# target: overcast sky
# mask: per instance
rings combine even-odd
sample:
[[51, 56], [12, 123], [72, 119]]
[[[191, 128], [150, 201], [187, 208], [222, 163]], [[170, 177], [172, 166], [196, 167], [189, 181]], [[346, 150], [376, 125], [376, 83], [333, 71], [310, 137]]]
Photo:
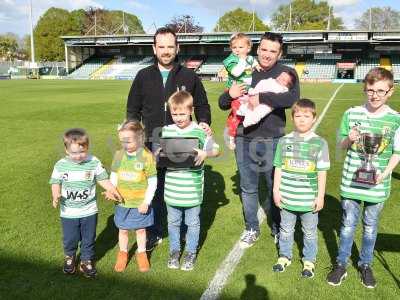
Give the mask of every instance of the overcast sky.
[[[32, 0], [34, 22], [36, 23], [39, 17], [51, 6], [64, 8], [70, 10], [84, 8], [91, 6], [117, 10], [123, 10], [138, 16], [142, 23], [145, 31], [149, 33], [154, 32], [154, 27], [159, 27], [167, 23], [175, 16], [183, 14], [188, 14], [194, 16], [195, 20], [208, 31], [212, 31], [219, 17], [227, 11], [240, 7], [249, 10], [254, 8], [259, 17], [267, 24], [272, 14], [280, 4], [287, 4], [291, 0], [149, 0], [145, 1], [119, 0], [108, 1], [102, 0]], [[29, 0], [0, 0], [0, 33], [13, 32], [21, 36], [29, 33]], [[400, 0], [328, 0], [334, 7], [334, 13], [342, 18], [347, 28], [352, 29], [354, 19], [358, 17], [367, 9], [374, 6], [389, 6], [396, 10], [400, 10]]]

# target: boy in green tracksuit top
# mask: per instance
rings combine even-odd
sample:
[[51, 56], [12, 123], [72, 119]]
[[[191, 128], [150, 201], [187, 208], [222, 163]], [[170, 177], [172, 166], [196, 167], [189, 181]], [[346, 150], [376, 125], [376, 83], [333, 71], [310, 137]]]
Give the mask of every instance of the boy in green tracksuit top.
[[187, 91], [178, 91], [169, 98], [168, 103], [174, 124], [162, 127], [162, 138], [175, 137], [186, 137], [197, 138], [199, 141], [199, 149], [194, 149], [197, 153], [195, 160], [196, 167], [185, 169], [178, 169], [168, 168], [166, 172], [164, 191], [164, 198], [167, 208], [168, 231], [170, 246], [170, 254], [168, 262], [168, 268], [177, 269], [180, 267], [179, 262], [181, 252], [180, 239], [182, 218], [187, 226], [186, 243], [186, 252], [180, 269], [187, 271], [192, 270], [195, 262], [200, 230], [200, 206], [203, 200], [204, 184], [204, 170], [202, 164], [207, 157], [216, 157], [219, 153], [219, 146], [213, 141], [212, 136], [208, 136], [200, 126], [191, 120], [191, 115], [193, 111], [193, 98]]
[[301, 220], [304, 244], [303, 251], [303, 269], [301, 273], [302, 277], [309, 278], [313, 277], [317, 253], [317, 240], [318, 212], [323, 208], [326, 182], [326, 173], [330, 166], [328, 146], [326, 141], [313, 132], [312, 127], [316, 120], [316, 110], [314, 102], [308, 99], [300, 99], [292, 106], [292, 117], [295, 129], [292, 133], [286, 135], [279, 140], [274, 160], [275, 172], [273, 193], [275, 205], [281, 208], [281, 218], [279, 240], [279, 257], [277, 262], [273, 267], [274, 272], [283, 272], [291, 263], [295, 228], [297, 217]]
[[[363, 206], [363, 231], [362, 244], [358, 266], [362, 283], [366, 288], [375, 288], [376, 282], [371, 267], [376, 239], [379, 216], [385, 202], [390, 194], [391, 172], [398, 163], [400, 156], [400, 117], [399, 113], [391, 109], [386, 103], [393, 93], [393, 75], [390, 71], [378, 67], [369, 71], [364, 80], [364, 91], [368, 101], [363, 105], [350, 108], [344, 113], [340, 128], [340, 146], [347, 150], [343, 168], [340, 190], [343, 213], [340, 234], [339, 252], [337, 258], [337, 263], [328, 275], [327, 280], [330, 285], [337, 286], [347, 277], [346, 266], [351, 253], [355, 232]], [[363, 142], [366, 136], [372, 134], [378, 135], [382, 138], [377, 144], [377, 153], [372, 159], [372, 163], [377, 173], [377, 178], [369, 181], [363, 181], [359, 171], [363, 169], [365, 158]]]

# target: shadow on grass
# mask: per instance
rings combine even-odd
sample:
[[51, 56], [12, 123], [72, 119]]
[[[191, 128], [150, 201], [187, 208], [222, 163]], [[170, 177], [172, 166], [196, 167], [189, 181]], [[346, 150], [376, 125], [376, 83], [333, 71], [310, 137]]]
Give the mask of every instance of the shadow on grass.
[[[331, 261], [332, 265], [336, 264], [336, 260], [338, 253], [340, 231], [342, 215], [342, 210], [340, 202], [337, 198], [331, 195], [327, 194], [325, 196], [325, 205], [323, 209], [319, 214], [319, 230], [322, 232]], [[357, 248], [356, 243], [353, 243], [351, 255], [351, 260], [355, 268], [357, 268], [357, 265], [359, 256], [359, 252]]]
[[400, 180], [400, 173], [396, 172], [392, 172], [392, 178], [398, 180]]
[[246, 274], [245, 277], [246, 284], [246, 288], [243, 291], [240, 296], [240, 300], [268, 300], [269, 298], [268, 292], [267, 289], [261, 286], [256, 284], [256, 276], [252, 274]]
[[101, 233], [97, 236], [96, 241], [96, 261], [100, 261], [106, 254], [109, 251], [113, 249], [118, 242], [118, 230], [114, 223], [114, 214], [113, 214], [108, 217], [106, 226]]
[[28, 258], [25, 260], [21, 260], [2, 255], [0, 258], [1, 273], [0, 278], [0, 294], [2, 299], [115, 299], [161, 299], [165, 300], [172, 299], [176, 300], [199, 299], [203, 291], [201, 287], [197, 288], [190, 287], [183, 281], [178, 280], [163, 282], [154, 278], [151, 272], [144, 274], [139, 273], [135, 274], [109, 274], [105, 275], [101, 267], [98, 266], [99, 274], [96, 279], [90, 279], [84, 278], [82, 274], [68, 275], [62, 274], [61, 266], [55, 266], [47, 263], [34, 261]]
[[395, 274], [392, 270], [384, 257], [383, 252], [400, 252], [400, 234], [393, 234], [379, 233], [377, 237], [375, 248], [375, 256], [379, 262], [380, 262], [390, 275], [393, 279], [399, 289], [400, 289], [400, 279]]
[[340, 203], [338, 199], [326, 193], [325, 198], [325, 203], [324, 208], [320, 211], [319, 216], [319, 220], [318, 229], [322, 232], [330, 258], [332, 264], [336, 264], [336, 258], [338, 254], [338, 241], [340, 229], [341, 221], [341, 217], [342, 211]]
[[[232, 188], [232, 192], [236, 195], [239, 195], [240, 193], [240, 177], [239, 172], [237, 169], [236, 172], [231, 178], [232, 183], [233, 182]], [[236, 168], [237, 168], [236, 164], [235, 167]]]
[[211, 227], [214, 222], [216, 213], [219, 208], [228, 204], [229, 200], [225, 194], [225, 182], [224, 178], [220, 173], [213, 171], [212, 166], [208, 165], [205, 165], [205, 170], [204, 198], [202, 206], [200, 215], [201, 221], [201, 228], [199, 242], [199, 251], [206, 240], [208, 231]]

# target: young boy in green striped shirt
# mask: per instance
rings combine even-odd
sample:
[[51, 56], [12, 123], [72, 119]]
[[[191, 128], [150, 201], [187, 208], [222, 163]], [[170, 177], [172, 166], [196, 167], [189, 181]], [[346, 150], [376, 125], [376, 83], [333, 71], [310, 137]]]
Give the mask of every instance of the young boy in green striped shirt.
[[[377, 235], [377, 228], [380, 213], [390, 194], [391, 184], [391, 172], [398, 163], [400, 158], [400, 114], [389, 107], [386, 103], [393, 93], [394, 89], [393, 73], [380, 67], [369, 70], [364, 80], [364, 90], [367, 99], [365, 104], [348, 109], [343, 116], [340, 128], [340, 146], [347, 150], [344, 163], [340, 188], [341, 204], [343, 210], [339, 249], [336, 264], [328, 275], [327, 280], [330, 285], [338, 286], [347, 275], [346, 268], [354, 240], [355, 232], [363, 206], [363, 230], [362, 243], [358, 265], [362, 284], [368, 288], [374, 288], [376, 283], [371, 266], [373, 258], [373, 253]], [[361, 180], [358, 170], [362, 169], [365, 159], [364, 148], [362, 144], [364, 134], [373, 134], [381, 136], [381, 140], [377, 147], [377, 154], [372, 159], [372, 163], [377, 172], [376, 181], [370, 180]]]
[[303, 269], [301, 273], [302, 277], [309, 278], [313, 277], [314, 273], [317, 251], [317, 236], [318, 212], [324, 207], [324, 200], [327, 171], [330, 167], [328, 145], [326, 141], [313, 132], [312, 127], [316, 120], [316, 110], [314, 102], [308, 99], [300, 99], [292, 106], [292, 117], [295, 130], [281, 138], [278, 143], [274, 160], [275, 168], [273, 194], [275, 205], [281, 208], [281, 218], [279, 238], [279, 257], [277, 262], [273, 267], [274, 272], [283, 272], [291, 264], [295, 225], [298, 217], [301, 221], [304, 245], [303, 252]]
[[95, 244], [97, 220], [98, 211], [96, 197], [96, 182], [105, 189], [111, 200], [123, 200], [108, 178], [108, 175], [98, 158], [88, 154], [89, 146], [89, 138], [85, 130], [78, 128], [74, 128], [65, 131], [63, 139], [67, 156], [61, 159], [55, 164], [50, 181], [52, 193], [52, 204], [55, 209], [60, 201], [60, 212], [63, 234], [63, 243], [65, 256], [63, 270], [64, 274], [74, 274], [76, 270], [76, 254], [79, 243], [80, 245], [80, 269], [86, 277], [95, 277], [97, 273], [94, 262], [95, 254]]
[[[202, 163], [208, 157], [216, 157], [219, 153], [219, 146], [213, 141], [212, 136], [208, 136], [202, 128], [196, 123], [190, 120], [193, 112], [193, 99], [189, 92], [183, 91], [178, 91], [169, 97], [168, 104], [174, 124], [162, 127], [162, 137], [184, 137], [197, 138], [199, 142], [199, 149], [194, 149], [197, 153], [195, 160], [196, 168], [180, 169], [168, 168], [165, 175], [164, 198], [167, 208], [168, 218], [168, 230], [170, 246], [170, 253], [168, 263], [168, 268], [177, 269], [188, 271], [193, 269], [196, 258], [200, 229], [200, 207], [203, 200], [204, 184], [204, 169]], [[181, 252], [180, 237], [182, 218], [187, 226], [186, 243], [186, 252], [181, 267], [179, 261]]]

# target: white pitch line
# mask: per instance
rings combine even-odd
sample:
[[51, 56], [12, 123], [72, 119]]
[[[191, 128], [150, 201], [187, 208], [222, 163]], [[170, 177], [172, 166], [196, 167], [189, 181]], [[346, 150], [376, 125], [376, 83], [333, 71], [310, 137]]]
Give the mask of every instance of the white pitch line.
[[326, 106], [325, 106], [323, 111], [319, 117], [317, 121], [312, 128], [312, 131], [315, 131], [318, 127], [320, 123], [324, 117], [329, 108], [331, 104], [335, 98], [337, 94], [344, 85], [344, 83], [342, 83], [335, 91], [331, 98], [329, 100]]
[[[240, 238], [234, 245], [230, 252], [225, 258], [217, 270], [213, 278], [209, 283], [207, 289], [203, 293], [200, 300], [216, 300], [226, 283], [228, 279], [240, 261], [246, 249], [242, 249], [240, 246]], [[317, 121], [314, 125], [312, 129], [313, 131], [316, 130], [326, 113], [335, 97], [344, 84], [344, 83], [337, 88], [325, 107], [323, 111]], [[262, 224], [266, 217], [264, 212], [261, 206], [258, 210], [257, 215], [260, 225]]]

